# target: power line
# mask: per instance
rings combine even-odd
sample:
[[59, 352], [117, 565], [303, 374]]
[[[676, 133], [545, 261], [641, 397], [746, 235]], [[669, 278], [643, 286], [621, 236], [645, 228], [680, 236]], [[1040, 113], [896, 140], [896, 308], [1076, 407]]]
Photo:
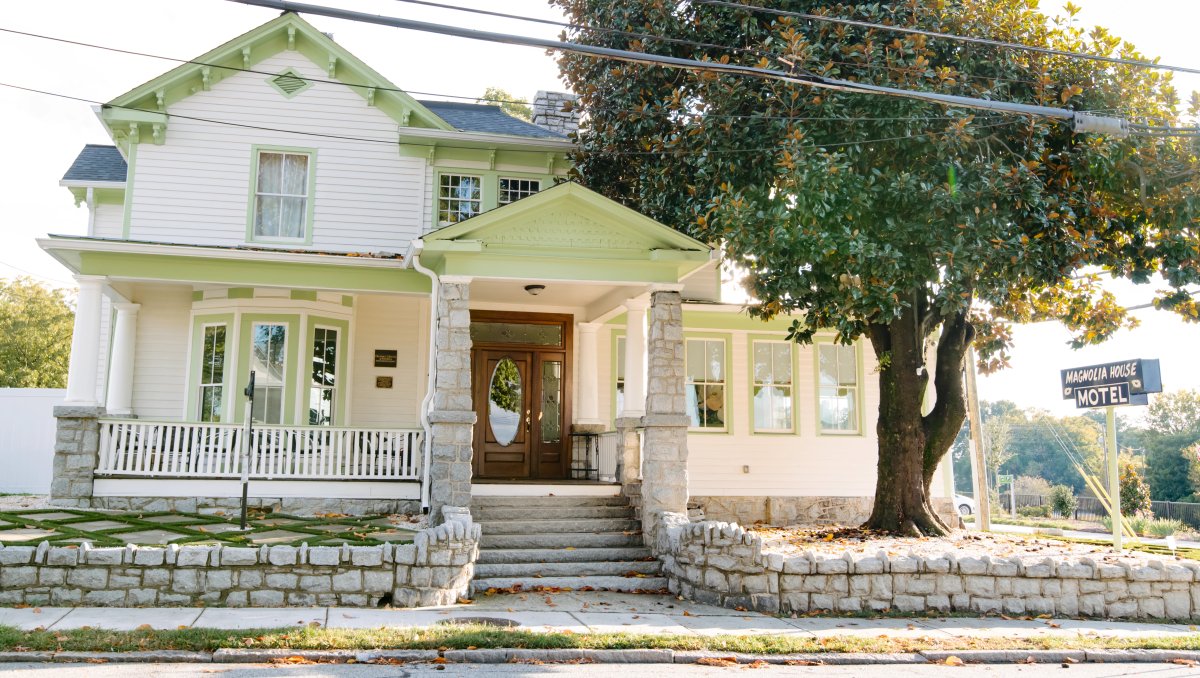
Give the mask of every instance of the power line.
[[1126, 126], [1125, 120], [1095, 116], [1057, 107], [994, 101], [962, 96], [902, 89], [810, 75], [798, 75], [778, 70], [744, 65], [649, 54], [564, 41], [469, 29], [458, 27], [281, 0], [230, 0], [243, 4], [367, 23], [488, 42], [533, 47], [619, 61], [670, 68], [746, 76], [841, 92], [901, 97], [946, 105], [1069, 120], [1075, 123], [1075, 132], [1094, 132], [1124, 135]]
[[[185, 59], [79, 41], [53, 36], [0, 27], [1, 32], [93, 49], [184, 64], [203, 66], [231, 71], [273, 76], [278, 73], [251, 68], [219, 64], [191, 59]], [[838, 121], [851, 122], [876, 121], [959, 120], [962, 115], [924, 116], [858, 117], [850, 118], [834, 116], [769, 116], [753, 114], [724, 114], [702, 113], [704, 117], [724, 119], [780, 120], [797, 121]], [[303, 79], [313, 83], [365, 89], [372, 88], [378, 91], [387, 91], [415, 95], [495, 103], [529, 104], [527, 100], [505, 99], [492, 99], [484, 100], [477, 96], [460, 95], [412, 90], [313, 77], [305, 75]], [[645, 113], [643, 108], [600, 107], [589, 110], [599, 111]]]
[[[444, 149], [457, 149], [476, 150], [472, 147], [440, 143], [426, 143], [362, 137], [269, 127], [202, 117], [168, 113], [136, 107], [107, 104], [81, 97], [8, 83], [0, 82], [1, 87], [96, 105], [101, 105], [126, 110], [159, 114], [172, 118], [256, 130], [351, 141], [395, 145], [402, 143], [406, 145], [433, 147]], [[934, 131], [882, 138], [820, 144], [812, 144], [811, 149], [820, 149], [887, 142], [934, 135], [958, 133], [957, 129]], [[624, 156], [656, 156], [676, 154], [692, 154], [689, 150], [682, 149], [678, 152], [669, 150], [652, 151], [598, 150], [590, 151], [597, 154]], [[755, 148], [715, 149], [704, 151], [708, 153], [767, 153], [787, 150], [786, 146]], [[980, 129], [1016, 124], [1024, 121], [1010, 120], [1005, 122], [980, 125]], [[506, 152], [544, 154], [545, 150], [506, 149]]]
[[787, 16], [825, 22], [917, 35], [1024, 51], [1124, 65], [1194, 74], [1200, 74], [1200, 68], [1175, 66], [1146, 61], [1118, 58], [1056, 49], [984, 38], [944, 33], [939, 32], [808, 13], [788, 11], [723, 0], [695, 0], [703, 4], [733, 8], [782, 16]]

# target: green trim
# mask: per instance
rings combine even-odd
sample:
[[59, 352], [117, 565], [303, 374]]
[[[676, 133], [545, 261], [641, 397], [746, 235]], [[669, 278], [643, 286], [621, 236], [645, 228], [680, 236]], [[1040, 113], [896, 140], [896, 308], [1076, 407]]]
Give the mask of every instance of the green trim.
[[699, 332], [684, 330], [684, 356], [685, 388], [687, 387], [686, 380], [687, 340], [698, 339], [709, 340], [718, 339], [724, 341], [725, 353], [724, 380], [724, 391], [725, 411], [723, 421], [725, 425], [724, 429], [710, 428], [688, 428], [688, 434], [734, 435], [735, 420], [734, 413], [735, 408], [732, 391], [734, 380], [732, 340], [732, 334], [713, 332]]
[[254, 299], [254, 288], [249, 288], [236, 287], [227, 289], [227, 299]]
[[130, 239], [131, 227], [131, 217], [137, 158], [137, 143], [129, 143], [127, 146], [127, 175], [123, 201], [123, 211], [122, 234], [122, 239]]
[[[315, 331], [318, 325], [338, 330], [335, 394], [336, 399], [332, 426], [346, 426], [345, 405], [347, 397], [347, 354], [350, 348], [348, 342], [350, 321], [317, 316], [309, 316], [306, 331], [306, 361], [302, 373], [305, 377], [301, 385], [300, 396], [307, 405], [312, 383], [310, 366], [315, 338]], [[308, 425], [308, 419], [305, 415], [298, 424]], [[304, 412], [308, 412], [309, 407], [303, 407]]]
[[449, 227], [456, 224], [442, 226], [439, 221], [440, 207], [440, 178], [445, 175], [462, 175], [479, 177], [481, 181], [480, 215], [499, 207], [499, 178], [508, 178], [538, 180], [542, 183], [538, 193], [554, 186], [554, 175], [541, 173], [474, 169], [466, 167], [439, 167], [434, 170], [433, 189], [434, 189], [432, 222], [436, 229]]
[[[313, 82], [302, 74], [289, 67], [276, 74], [266, 78], [266, 82], [274, 89], [286, 98], [291, 99], [312, 86]], [[289, 76], [303, 82], [301, 86], [291, 92], [283, 89], [276, 81], [279, 78]]]
[[354, 307], [354, 295], [342, 295], [341, 300], [341, 305], [348, 307]]
[[[281, 425], [296, 425], [295, 417], [298, 386], [296, 382], [300, 374], [298, 370], [300, 350], [301, 318], [300, 314], [256, 313], [242, 313], [239, 320], [240, 334], [238, 349], [238, 374], [234, 376], [236, 385], [235, 392], [234, 421], [241, 423], [247, 398], [244, 392], [248, 384], [250, 359], [252, 348], [252, 329], [255, 324], [286, 324], [284, 394], [283, 411]], [[302, 381], [307, 392], [308, 379]]]
[[159, 254], [141, 254], [95, 251], [81, 251], [79, 272], [88, 275], [112, 275], [153, 280], [236, 285], [290, 287], [381, 292], [429, 293], [430, 279], [415, 271], [390, 267], [359, 267], [318, 263], [254, 261]]
[[856, 377], [857, 381], [856, 392], [857, 430], [851, 431], [823, 430], [820, 417], [820, 352], [819, 348], [821, 344], [841, 344], [836, 341], [836, 337], [828, 335], [824, 336], [816, 335], [811, 343], [813, 356], [814, 412], [814, 430], [818, 436], [839, 437], [865, 437], [864, 424], [865, 418], [864, 407], [865, 403], [864, 380], [864, 354], [861, 341], [856, 341], [851, 346], [855, 349]]
[[[514, 147], [524, 142], [535, 144], [542, 140], [532, 138], [502, 139], [509, 148], [497, 148], [498, 140], [486, 140], [456, 139], [444, 142], [453, 146], [438, 146], [439, 141], [413, 138], [402, 129], [400, 133], [399, 156], [423, 160], [436, 170], [441, 169], [451, 172], [474, 173], [478, 171], [491, 171], [495, 167], [511, 167], [524, 168], [510, 172], [498, 172], [505, 175], [528, 174], [532, 176], [549, 176], [560, 182], [565, 179], [570, 167], [567, 154], [560, 150], [521, 149]], [[551, 187], [552, 183], [542, 189]]]
[[793, 317], [785, 315], [779, 315], [768, 321], [753, 318], [745, 311], [736, 312], [702, 311], [683, 309], [683, 322], [685, 329], [689, 326], [725, 330], [743, 330], [753, 332], [787, 331], [791, 325]]
[[[247, 206], [246, 242], [260, 244], [301, 244], [311, 247], [313, 239], [313, 227], [316, 197], [317, 150], [313, 148], [253, 144], [251, 149], [249, 195]], [[278, 152], [309, 156], [304, 234], [304, 238], [276, 238], [258, 237], [254, 234], [259, 156], [260, 152]]]
[[[680, 267], [674, 264], [664, 264], [635, 260], [592, 259], [494, 253], [490, 249], [488, 253], [463, 253], [447, 254], [432, 267], [441, 275], [457, 275], [477, 277], [496, 277], [523, 280], [537, 279], [544, 280], [661, 283], [674, 283], [678, 280]], [[426, 253], [436, 250], [427, 246]]]
[[231, 409], [232, 388], [230, 387], [232, 355], [230, 349], [233, 345], [234, 336], [235, 314], [231, 313], [198, 315], [193, 318], [191, 349], [191, 363], [188, 367], [186, 406], [185, 420], [199, 421], [198, 400], [198, 391], [200, 380], [201, 364], [203, 360], [203, 330], [205, 326], [222, 325], [226, 326], [225, 362], [223, 370], [222, 393], [222, 422], [233, 421]]
[[195, 290], [192, 294], [192, 301], [194, 302], [199, 301], [203, 301], [204, 297], [204, 292], [200, 290]]
[[317, 292], [313, 290], [290, 290], [290, 297], [292, 300], [313, 301], [317, 301]]
[[[747, 341], [747, 392], [749, 430], [752, 435], [798, 435], [801, 429], [797, 393], [797, 381], [799, 361], [796, 343], [787, 341], [785, 336], [767, 334], [747, 334]], [[792, 381], [790, 385], [792, 406], [792, 431], [777, 430], [759, 431], [755, 429], [756, 416], [754, 399], [755, 369], [754, 345], [756, 341], [788, 344], [790, 349], [789, 358], [792, 371]]]
[[610, 352], [611, 356], [610, 365], [610, 404], [611, 422], [614, 428], [616, 419], [621, 415], [617, 410], [616, 387], [618, 375], [618, 367], [620, 359], [620, 354], [618, 350], [618, 339], [624, 339], [626, 335], [626, 330], [622, 329], [613, 329], [611, 333], [610, 344]]

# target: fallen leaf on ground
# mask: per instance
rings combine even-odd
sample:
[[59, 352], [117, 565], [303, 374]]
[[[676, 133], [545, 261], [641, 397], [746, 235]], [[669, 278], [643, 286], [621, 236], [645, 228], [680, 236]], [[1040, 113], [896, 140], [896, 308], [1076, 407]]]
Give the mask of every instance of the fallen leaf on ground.
[[964, 664], [963, 660], [956, 656], [951, 655], [951, 656], [946, 657], [942, 664], [949, 666], [963, 666]]
[[702, 657], [695, 662], [700, 665], [722, 667], [728, 667], [737, 665], [737, 660], [733, 657]]
[[767, 668], [771, 665], [764, 660], [759, 659], [752, 662], [746, 665], [746, 668], [755, 669]]

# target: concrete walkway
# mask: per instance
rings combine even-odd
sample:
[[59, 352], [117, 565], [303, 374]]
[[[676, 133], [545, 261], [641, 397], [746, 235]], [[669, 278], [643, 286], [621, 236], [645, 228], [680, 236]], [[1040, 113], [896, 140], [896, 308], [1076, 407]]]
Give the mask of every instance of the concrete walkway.
[[669, 596], [594, 592], [553, 593], [531, 593], [482, 596], [473, 604], [431, 608], [397, 609], [341, 608], [88, 608], [82, 607], [0, 608], [0, 624], [25, 629], [65, 630], [86, 627], [119, 630], [201, 628], [234, 629], [295, 627], [311, 625], [338, 628], [421, 627], [466, 617], [485, 617], [516, 622], [516, 628], [540, 632], [729, 635], [762, 634], [819, 637], [856, 635], [921, 638], [1070, 637], [1098, 637], [1181, 636], [1200, 632], [1196, 625], [1072, 620], [1012, 620], [970, 617], [924, 618], [781, 618], [696, 604]]

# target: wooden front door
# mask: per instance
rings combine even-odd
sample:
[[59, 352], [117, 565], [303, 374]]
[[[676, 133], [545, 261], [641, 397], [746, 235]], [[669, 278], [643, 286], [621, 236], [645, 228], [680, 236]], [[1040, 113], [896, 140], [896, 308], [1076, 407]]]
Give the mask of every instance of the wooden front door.
[[473, 359], [472, 363], [473, 393], [477, 417], [474, 439], [474, 475], [483, 479], [564, 479], [568, 472], [570, 371], [569, 362], [570, 321], [560, 316], [508, 313], [497, 316], [477, 311], [472, 313]]

